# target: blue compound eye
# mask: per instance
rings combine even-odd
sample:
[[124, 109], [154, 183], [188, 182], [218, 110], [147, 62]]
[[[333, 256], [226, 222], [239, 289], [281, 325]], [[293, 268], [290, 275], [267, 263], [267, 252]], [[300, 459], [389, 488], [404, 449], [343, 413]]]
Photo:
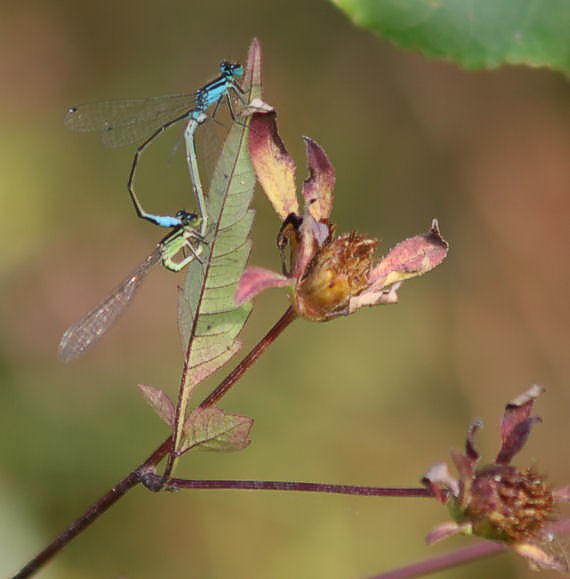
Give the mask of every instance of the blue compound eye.
[[239, 77], [243, 75], [244, 70], [243, 66], [239, 63], [232, 63], [227, 61], [223, 61], [220, 65], [220, 71], [223, 75], [234, 76]]

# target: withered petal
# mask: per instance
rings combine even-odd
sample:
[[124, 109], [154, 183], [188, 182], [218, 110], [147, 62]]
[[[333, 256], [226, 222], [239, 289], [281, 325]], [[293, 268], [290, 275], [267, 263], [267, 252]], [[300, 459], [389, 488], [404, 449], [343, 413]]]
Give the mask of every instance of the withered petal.
[[335, 177], [334, 170], [324, 150], [314, 141], [307, 137], [304, 137], [306, 148], [307, 159], [309, 170], [309, 177], [304, 181], [303, 188], [303, 192], [305, 203], [305, 209], [309, 211], [313, 218], [318, 222], [329, 219], [332, 210], [333, 200], [333, 191], [335, 183]]
[[530, 417], [525, 420], [516, 424], [508, 433], [506, 437], [503, 438], [500, 450], [495, 459], [495, 463], [500, 464], [509, 464], [514, 456], [519, 452], [526, 443], [532, 427], [535, 423], [543, 421], [538, 417]]
[[397, 244], [380, 262], [371, 272], [369, 277], [370, 291], [376, 292], [395, 283], [424, 274], [438, 266], [446, 257], [449, 247], [447, 243], [440, 234], [437, 220], [433, 219], [431, 229], [427, 233], [409, 238]]
[[568, 564], [565, 559], [557, 557], [553, 554], [547, 553], [545, 549], [542, 547], [533, 543], [515, 543], [513, 546], [513, 550], [528, 560], [531, 565], [543, 570], [554, 570], [564, 573], [568, 573]]
[[298, 280], [302, 278], [320, 246], [319, 238], [322, 234], [321, 230], [322, 225], [315, 221], [313, 217], [309, 214], [305, 214], [300, 230], [301, 234], [300, 242], [296, 250], [293, 261], [293, 277]]
[[465, 449], [466, 455], [474, 464], [478, 461], [480, 457], [479, 453], [476, 451], [474, 443], [474, 437], [477, 431], [483, 426], [483, 422], [479, 419], [472, 422], [468, 430], [468, 436], [467, 434]]
[[425, 540], [427, 545], [431, 545], [449, 537], [457, 534], [464, 533], [464, 526], [452, 521], [449, 521], [436, 526], [427, 535]]
[[438, 501], [444, 504], [448, 502], [450, 496], [457, 497], [459, 494], [459, 485], [457, 480], [450, 474], [447, 463], [437, 463], [431, 466], [422, 479], [422, 483], [430, 489]]
[[277, 131], [276, 118], [275, 112], [267, 113], [254, 113], [251, 120], [248, 143], [251, 159], [258, 179], [266, 195], [283, 222], [290, 213], [299, 213], [299, 209], [295, 186], [295, 165], [288, 153]]
[[390, 305], [398, 303], [398, 291], [403, 283], [399, 282], [385, 288], [374, 292], [367, 289], [360, 294], [356, 296], [351, 297], [349, 307], [349, 313], [353, 313], [359, 309], [378, 305]]
[[470, 482], [474, 475], [477, 461], [467, 456], [463, 453], [456, 449], [452, 448], [449, 452], [452, 460], [459, 474], [460, 479], [464, 484], [464, 488], [469, 488]]
[[235, 301], [238, 306], [245, 302], [250, 300], [263, 291], [270, 288], [278, 288], [292, 285], [292, 280], [280, 274], [264, 268], [252, 266], [247, 268], [244, 272], [239, 282], [236, 290]]
[[494, 462], [501, 464], [507, 464], [511, 461], [515, 454], [519, 452], [526, 442], [533, 424], [541, 420], [537, 417], [530, 417], [534, 403], [537, 397], [544, 392], [544, 388], [535, 385], [511, 401], [506, 405], [504, 414], [501, 423], [501, 448]]

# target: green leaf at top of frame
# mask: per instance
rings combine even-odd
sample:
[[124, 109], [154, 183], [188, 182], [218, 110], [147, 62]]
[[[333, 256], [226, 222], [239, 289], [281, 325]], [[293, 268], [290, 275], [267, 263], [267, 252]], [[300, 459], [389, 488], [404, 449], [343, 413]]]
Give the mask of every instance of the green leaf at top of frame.
[[331, 0], [359, 26], [373, 31], [402, 48], [415, 49], [430, 57], [450, 59], [468, 69], [494, 68], [507, 64], [550, 68], [570, 75], [570, 0]]

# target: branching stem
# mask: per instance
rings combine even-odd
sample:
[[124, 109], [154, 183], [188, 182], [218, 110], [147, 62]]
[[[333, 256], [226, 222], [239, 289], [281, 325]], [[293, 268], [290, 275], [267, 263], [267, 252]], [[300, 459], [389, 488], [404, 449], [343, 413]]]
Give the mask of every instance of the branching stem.
[[[93, 523], [106, 511], [135, 486], [142, 483], [151, 490], [158, 491], [162, 489], [169, 476], [172, 469], [172, 452], [173, 438], [169, 437], [138, 467], [132, 471], [98, 500], [90, 506], [88, 510], [72, 523], [43, 550], [29, 562], [15, 575], [13, 579], [22, 579], [31, 576], [63, 549], [68, 544]], [[290, 306], [281, 317], [262, 339], [206, 399], [202, 402], [201, 407], [206, 407], [212, 405], [224, 396], [227, 392], [245, 373], [297, 316]], [[164, 472], [157, 480], [158, 475], [154, 475], [156, 468], [166, 455], [170, 457]]]

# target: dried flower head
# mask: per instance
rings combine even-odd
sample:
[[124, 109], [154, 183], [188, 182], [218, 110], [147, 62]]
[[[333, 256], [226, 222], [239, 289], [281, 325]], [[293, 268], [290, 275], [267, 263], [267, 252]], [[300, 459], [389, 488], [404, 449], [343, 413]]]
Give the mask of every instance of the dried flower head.
[[344, 234], [324, 245], [309, 264], [297, 286], [295, 295], [296, 299], [297, 310], [305, 317], [312, 320], [322, 320], [346, 312], [351, 297], [357, 295], [365, 289], [367, 285], [368, 276], [372, 267], [372, 257], [377, 245], [377, 240], [363, 237], [354, 232], [349, 234]]
[[533, 567], [568, 572], [568, 565], [565, 557], [556, 555], [550, 547], [553, 537], [544, 528], [552, 521], [556, 502], [567, 502], [568, 492], [554, 492], [544, 478], [533, 469], [520, 470], [509, 463], [525, 444], [533, 424], [541, 420], [537, 417], [530, 416], [535, 399], [544, 391], [540, 386], [534, 386], [507, 404], [501, 424], [501, 447], [494, 463], [478, 467], [479, 456], [474, 445], [474, 435], [482, 425], [480, 421], [473, 422], [469, 429], [464, 453], [454, 449], [450, 452], [452, 460], [459, 474], [458, 480], [451, 476], [445, 463], [434, 464], [423, 478], [424, 484], [430, 488], [437, 499], [447, 505], [453, 521], [442, 524], [432, 530], [426, 539], [429, 544], [458, 533], [475, 535], [491, 540], [507, 544], [529, 561]]
[[[295, 164], [288, 154], [278, 134], [273, 112], [253, 114], [250, 128], [249, 147], [257, 178], [282, 221], [277, 241], [282, 260], [282, 274], [257, 267], [247, 268], [236, 291], [236, 302], [241, 303], [250, 299], [262, 291], [271, 287], [290, 287], [293, 306], [298, 314], [313, 321], [323, 321], [352, 313], [361, 307], [393, 303], [398, 300], [397, 291], [404, 280], [426, 273], [441, 263], [447, 254], [448, 246], [439, 233], [438, 223], [435, 219], [428, 233], [407, 239], [400, 243], [378, 262], [374, 263], [373, 255], [377, 246], [377, 240], [363, 236], [355, 232], [334, 236], [334, 227], [329, 220], [331, 214], [335, 181], [334, 170], [322, 148], [309, 138], [305, 138], [310, 176], [303, 183], [304, 211], [300, 214], [295, 185]], [[291, 255], [285, 257], [287, 246]]]

